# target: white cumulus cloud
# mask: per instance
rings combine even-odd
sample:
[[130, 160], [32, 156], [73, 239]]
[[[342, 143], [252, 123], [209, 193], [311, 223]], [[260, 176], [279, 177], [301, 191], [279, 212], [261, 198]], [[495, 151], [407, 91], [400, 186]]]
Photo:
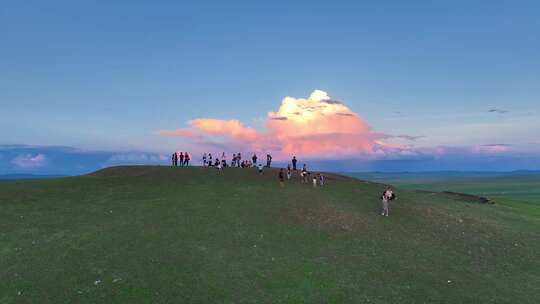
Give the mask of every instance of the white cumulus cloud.
[[24, 155], [19, 155], [12, 160], [12, 164], [13, 164], [18, 167], [24, 169], [29, 169], [41, 167], [45, 165], [47, 160], [46, 156], [43, 154], [38, 154], [34, 156], [31, 154], [22, 154]]

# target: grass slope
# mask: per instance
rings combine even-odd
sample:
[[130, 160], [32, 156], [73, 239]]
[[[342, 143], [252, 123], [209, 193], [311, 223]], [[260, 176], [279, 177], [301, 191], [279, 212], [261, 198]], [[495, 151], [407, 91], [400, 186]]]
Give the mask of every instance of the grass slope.
[[330, 176], [326, 187], [314, 189], [295, 180], [280, 189], [276, 171], [268, 171], [261, 177], [254, 170], [230, 169], [221, 174], [210, 168], [114, 167], [87, 176], [35, 181], [2, 182], [0, 189], [0, 303], [305, 303], [537, 303], [540, 296], [540, 222], [538, 218], [523, 216], [496, 205], [484, 205], [454, 200], [446, 195], [402, 190], [398, 192], [399, 200], [393, 204], [390, 218], [379, 216], [379, 196], [385, 186], [339, 176]]
[[526, 215], [540, 217], [540, 174], [534, 171], [530, 172], [523, 172], [495, 173], [451, 173], [444, 172], [422, 173], [353, 173], [352, 176], [372, 180], [389, 183], [396, 185], [403, 189], [433, 191], [449, 191], [473, 194], [487, 197], [512, 211]]

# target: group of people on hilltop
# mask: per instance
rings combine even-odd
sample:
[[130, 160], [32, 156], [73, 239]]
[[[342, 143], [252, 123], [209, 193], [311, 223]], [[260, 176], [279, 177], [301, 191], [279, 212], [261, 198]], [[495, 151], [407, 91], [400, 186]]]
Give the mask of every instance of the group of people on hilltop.
[[191, 158], [190, 154], [187, 152], [174, 152], [171, 156], [171, 160], [172, 166], [176, 167], [179, 166], [183, 167], [184, 165], [185, 167], [189, 166], [189, 161], [190, 163]]
[[[203, 165], [205, 167], [215, 167], [219, 169], [229, 167], [250, 168], [254, 167], [258, 167], [258, 158], [255, 153], [250, 159], [246, 159], [242, 160], [242, 156], [241, 152], [233, 154], [230, 164], [227, 161], [225, 152], [223, 152], [220, 157], [215, 157], [210, 153], [204, 153], [202, 157]], [[266, 167], [271, 167], [272, 156], [269, 154], [267, 154], [267, 160]]]
[[[304, 163], [302, 169], [300, 173], [301, 183], [307, 184], [311, 183], [313, 187], [321, 186], [325, 186], [326, 177], [321, 173], [313, 173], [308, 171], [306, 163], [305, 165]], [[297, 171], [297, 160], [294, 155], [291, 164], [292, 162], [292, 168], [290, 163], [287, 166], [286, 174], [283, 168], [280, 169], [278, 176], [280, 181], [280, 185], [284, 187], [285, 175], [288, 181], [290, 180], [293, 174], [293, 172]]]
[[[242, 160], [241, 152], [233, 154], [230, 167], [249, 168], [255, 167], [262, 176], [264, 167], [271, 167], [272, 157], [269, 153], [266, 156], [266, 166], [259, 162], [256, 154], [254, 153], [250, 160]], [[307, 164], [303, 164], [302, 168], [299, 175], [303, 184], [310, 184], [314, 187], [326, 185], [326, 177], [321, 173], [313, 173], [307, 170]], [[211, 153], [204, 153], [202, 158], [204, 167], [214, 167], [221, 171], [228, 166], [225, 152], [223, 152], [220, 157], [213, 157]], [[279, 171], [278, 176], [281, 187], [285, 186], [285, 180], [291, 180], [293, 173], [299, 170], [297, 166], [298, 162], [296, 156], [293, 156], [291, 162], [287, 166], [286, 172], [283, 167]], [[389, 203], [397, 198], [391, 187], [387, 187], [381, 196], [382, 206], [381, 216], [389, 216]], [[192, 156], [187, 152], [174, 152], [171, 157], [172, 166], [188, 166]]]

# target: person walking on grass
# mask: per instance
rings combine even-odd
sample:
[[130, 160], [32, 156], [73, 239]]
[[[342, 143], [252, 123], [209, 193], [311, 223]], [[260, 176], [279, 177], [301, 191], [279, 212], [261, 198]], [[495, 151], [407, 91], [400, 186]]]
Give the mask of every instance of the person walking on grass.
[[241, 167], [241, 160], [242, 158], [241, 155], [240, 151], [237, 155], [237, 167]]
[[207, 156], [206, 151], [203, 155], [202, 160], [203, 158], [203, 167], [206, 167], [207, 163]]
[[393, 192], [391, 187], [387, 187], [385, 191], [383, 193], [381, 198], [382, 200], [382, 211], [381, 215], [385, 216], [389, 216], [389, 202], [395, 198], [395, 194]]
[[314, 188], [317, 187], [317, 178], [315, 174], [312, 179], [312, 184]]
[[284, 187], [284, 171], [282, 167], [279, 172], [279, 176], [280, 186], [283, 187]]
[[287, 180], [290, 180], [291, 178], [291, 170], [290, 165], [288, 165], [287, 172]]
[[325, 182], [325, 176], [322, 174], [320, 174], [319, 177], [319, 182], [320, 186], [324, 186]]
[[297, 170], [297, 166], [295, 165], [297, 165], [297, 161], [296, 156], [293, 156], [292, 160], [293, 170], [295, 171]]
[[308, 181], [308, 175], [307, 168], [306, 164], [304, 164], [300, 175], [301, 175], [302, 181], [302, 183], [307, 183]]
[[221, 163], [222, 162], [218, 162], [220, 161], [216, 159], [216, 163], [217, 163], [216, 167], [218, 171], [219, 172], [221, 173], [223, 169], [223, 167]]
[[258, 163], [257, 166], [258, 171], [261, 176], [263, 173], [263, 167], [262, 163]]

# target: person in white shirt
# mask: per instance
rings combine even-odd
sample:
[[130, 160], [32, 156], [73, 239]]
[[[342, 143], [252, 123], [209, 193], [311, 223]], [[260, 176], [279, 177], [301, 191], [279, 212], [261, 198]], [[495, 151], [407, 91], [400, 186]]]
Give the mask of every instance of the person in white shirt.
[[221, 162], [218, 161], [220, 160], [216, 160], [216, 169], [217, 167], [218, 171], [222, 171], [223, 167]]
[[301, 175], [302, 179], [302, 183], [308, 183], [308, 174], [307, 167], [304, 163], [303, 168], [300, 175]]
[[382, 198], [381, 196], [382, 202], [382, 211], [381, 215], [385, 216], [389, 216], [389, 202], [394, 199], [395, 195], [394, 195], [392, 190], [389, 186], [383, 193]]
[[262, 163], [258, 163], [257, 166], [259, 174], [263, 174], [263, 167]]

